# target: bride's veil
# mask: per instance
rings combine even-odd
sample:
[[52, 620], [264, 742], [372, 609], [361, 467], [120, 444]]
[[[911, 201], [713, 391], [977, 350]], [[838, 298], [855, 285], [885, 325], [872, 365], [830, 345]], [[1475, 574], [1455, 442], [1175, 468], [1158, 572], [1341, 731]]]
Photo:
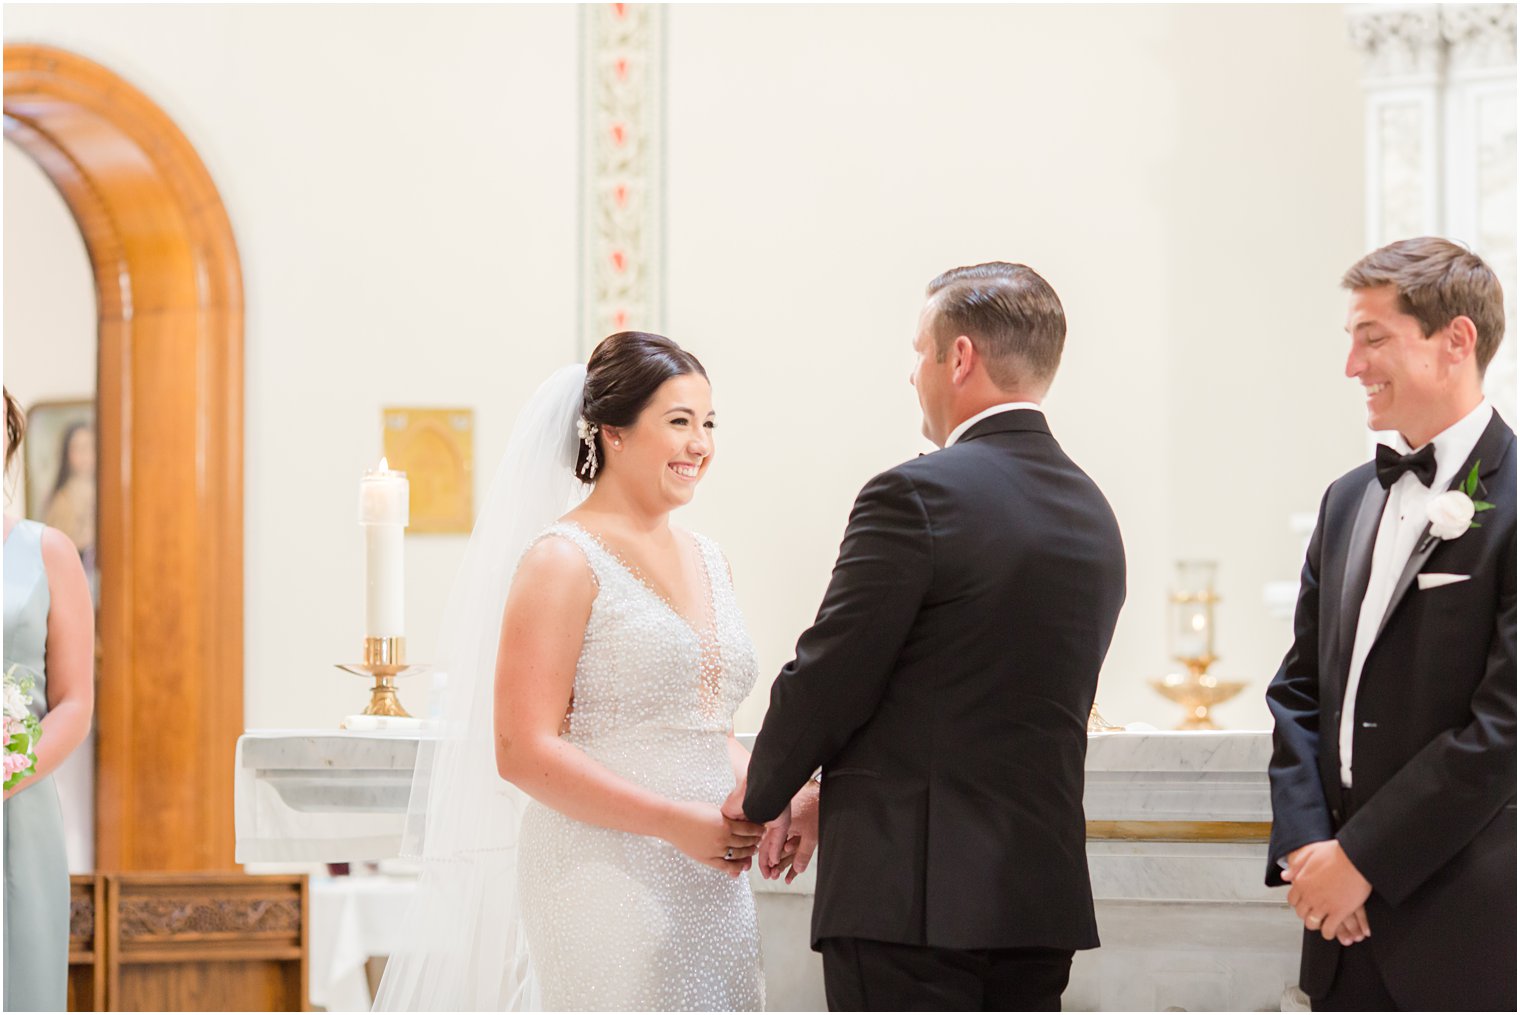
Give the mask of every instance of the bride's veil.
[[512, 574], [528, 542], [572, 506], [586, 491], [573, 472], [577, 446], [575, 423], [580, 414], [586, 371], [582, 364], [560, 368], [541, 385], [520, 414], [479, 516], [447, 604], [437, 655], [439, 669], [447, 673], [444, 721], [436, 739], [423, 739], [413, 780], [402, 853], [422, 860], [420, 883], [404, 932], [405, 941], [389, 958], [374, 1006], [376, 1011], [531, 1010], [539, 1006], [520, 921], [516, 876], [517, 836], [526, 796], [498, 775], [494, 756], [493, 689], [500, 623]]

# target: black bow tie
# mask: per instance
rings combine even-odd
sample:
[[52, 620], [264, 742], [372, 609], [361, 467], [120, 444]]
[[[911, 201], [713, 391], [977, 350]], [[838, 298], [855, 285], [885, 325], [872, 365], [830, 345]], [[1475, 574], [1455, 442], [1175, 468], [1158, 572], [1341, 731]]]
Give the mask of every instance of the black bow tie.
[[1434, 444], [1427, 444], [1417, 452], [1402, 455], [1390, 446], [1380, 443], [1376, 450], [1375, 464], [1377, 479], [1386, 491], [1406, 472], [1412, 473], [1425, 487], [1430, 487], [1436, 475], [1437, 467]]

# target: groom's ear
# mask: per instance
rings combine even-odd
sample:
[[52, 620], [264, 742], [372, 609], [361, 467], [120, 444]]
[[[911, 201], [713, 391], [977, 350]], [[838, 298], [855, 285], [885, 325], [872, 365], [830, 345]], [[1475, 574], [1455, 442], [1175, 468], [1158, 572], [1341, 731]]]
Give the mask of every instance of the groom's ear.
[[954, 340], [950, 352], [951, 373], [952, 384], [962, 384], [970, 377], [977, 361], [978, 355], [976, 348], [968, 336], [961, 335]]

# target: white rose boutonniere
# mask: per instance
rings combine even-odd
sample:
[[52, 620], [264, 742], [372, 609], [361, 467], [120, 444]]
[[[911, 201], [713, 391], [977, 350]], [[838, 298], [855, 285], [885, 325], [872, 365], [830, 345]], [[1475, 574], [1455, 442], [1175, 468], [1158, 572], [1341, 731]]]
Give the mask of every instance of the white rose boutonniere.
[[1476, 513], [1493, 509], [1493, 503], [1473, 499], [1480, 486], [1478, 478], [1480, 462], [1475, 462], [1471, 470], [1458, 489], [1446, 490], [1428, 503], [1427, 514], [1431, 529], [1424, 546], [1437, 539], [1450, 540], [1457, 538], [1472, 528], [1481, 527], [1481, 523], [1474, 520]]
[[1430, 501], [1427, 510], [1432, 535], [1443, 540], [1454, 539], [1467, 531], [1472, 524], [1476, 509], [1474, 501], [1462, 490], [1448, 490]]

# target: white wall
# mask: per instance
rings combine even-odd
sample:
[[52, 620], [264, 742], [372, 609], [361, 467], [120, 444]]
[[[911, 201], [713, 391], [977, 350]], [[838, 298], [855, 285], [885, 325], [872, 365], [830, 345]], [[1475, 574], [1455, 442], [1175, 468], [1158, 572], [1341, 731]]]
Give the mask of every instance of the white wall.
[[[1064, 364], [1047, 407], [1055, 435], [1111, 498], [1126, 537], [1130, 594], [1099, 690], [1108, 719], [1172, 725], [1181, 713], [1143, 684], [1167, 668], [1164, 599], [1175, 558], [1200, 555], [1221, 561], [1220, 672], [1252, 683], [1220, 716], [1237, 727], [1269, 724], [1261, 693], [1287, 646], [1289, 624], [1267, 617], [1260, 595], [1266, 581], [1296, 577], [1301, 551], [1286, 525], [1289, 511], [1314, 509], [1324, 486], [1364, 454], [1358, 389], [1340, 376], [1342, 303], [1338, 274], [1360, 254], [1361, 104], [1340, 7], [1219, 8], [749, 8], [685, 6], [670, 9], [670, 331], [702, 354], [715, 380], [723, 454], [691, 515], [728, 548], [768, 682], [817, 608], [854, 493], [869, 475], [925, 448], [906, 372], [923, 285], [945, 267], [991, 259], [1023, 260], [1044, 273], [1063, 298], [1071, 327]], [[764, 703], [751, 700], [739, 725], [757, 723]]]
[[[1335, 279], [1361, 252], [1361, 97], [1340, 7], [919, 8], [678, 6], [668, 9], [668, 332], [703, 357], [716, 384], [721, 457], [684, 523], [718, 537], [729, 553], [762, 661], [762, 685], [738, 718], [741, 730], [758, 725], [767, 684], [818, 607], [853, 495], [868, 476], [922, 450], [907, 351], [924, 283], [945, 267], [994, 258], [1023, 260], [1046, 274], [1066, 302], [1071, 337], [1048, 411], [1058, 438], [1109, 494], [1127, 537], [1131, 593], [1099, 695], [1109, 718], [1171, 725], [1178, 711], [1142, 684], [1166, 668], [1163, 600], [1174, 558], [1205, 555], [1222, 561], [1221, 672], [1253, 683], [1221, 716], [1234, 725], [1266, 725], [1260, 693], [1287, 644], [1288, 625], [1265, 615], [1260, 587], [1298, 570], [1287, 512], [1313, 509], [1324, 485], [1365, 453], [1357, 389], [1340, 377], [1342, 301]], [[364, 699], [357, 682], [330, 665], [357, 655], [361, 629], [361, 552], [353, 505], [358, 471], [376, 456], [382, 405], [475, 406], [479, 487], [487, 483], [513, 415], [535, 383], [575, 349], [578, 13], [569, 7], [6, 7], [5, 41], [49, 41], [103, 62], [158, 100], [197, 146], [228, 206], [243, 258], [247, 301], [247, 720], [250, 726], [329, 726]], [[408, 623], [413, 658], [428, 658], [462, 537], [410, 537]], [[420, 712], [423, 687], [403, 685], [403, 698]]]
[[[19, 148], [6, 140], [0, 170], [3, 175], [4, 283], [3, 296], [4, 374], [6, 385], [25, 410], [39, 402], [90, 399], [96, 394], [97, 329], [94, 280], [84, 241], [62, 196], [36, 163]], [[23, 515], [27, 492], [22, 457], [19, 451], [4, 485], [6, 514]]]
[[[356, 518], [358, 475], [380, 457], [380, 411], [386, 405], [462, 405], [476, 408], [478, 470], [487, 482], [514, 414], [544, 374], [573, 355], [575, 318], [576, 12], [568, 7], [7, 7], [4, 38], [60, 45], [107, 65], [161, 105], [197, 147], [227, 206], [243, 261], [246, 309], [246, 721], [250, 727], [330, 727], [368, 700], [360, 680], [332, 667], [359, 658], [362, 641], [362, 541]], [[463, 549], [464, 537], [417, 536], [407, 542], [410, 656], [428, 659], [438, 630], [440, 603]], [[424, 711], [426, 686], [403, 683], [403, 700]]]

